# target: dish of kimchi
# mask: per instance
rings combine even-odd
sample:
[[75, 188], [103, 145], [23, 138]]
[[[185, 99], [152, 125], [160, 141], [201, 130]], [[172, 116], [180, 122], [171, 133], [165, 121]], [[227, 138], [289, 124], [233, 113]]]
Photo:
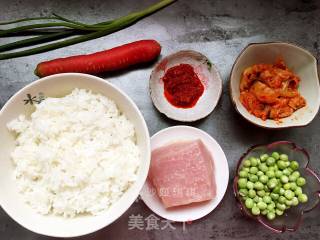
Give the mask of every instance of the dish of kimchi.
[[240, 100], [244, 107], [253, 115], [264, 120], [269, 119], [278, 120], [290, 116], [297, 110], [305, 106], [306, 106], [306, 100], [299, 94], [298, 90], [300, 79], [297, 75], [290, 71], [285, 64], [284, 60], [279, 58], [274, 64], [256, 64], [247, 68], [243, 71], [240, 83]]

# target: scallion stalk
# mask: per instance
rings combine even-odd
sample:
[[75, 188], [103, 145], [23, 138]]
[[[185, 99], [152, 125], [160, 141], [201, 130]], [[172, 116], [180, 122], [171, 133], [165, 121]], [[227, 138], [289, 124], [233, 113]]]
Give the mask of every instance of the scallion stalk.
[[[0, 35], [17, 33], [28, 30], [46, 30], [51, 27], [61, 26], [61, 36], [59, 32], [47, 35], [47, 37], [43, 36], [26, 39], [0, 46], [0, 51], [5, 51], [9, 50], [37, 44], [43, 41], [52, 41], [55, 37], [59, 39], [64, 36], [62, 33], [69, 29], [84, 31], [83, 35], [77, 36], [45, 45], [16, 52], [12, 52], [0, 54], [0, 60], [8, 59], [26, 56], [45, 52], [61, 48], [101, 37], [120, 30], [133, 24], [145, 17], [163, 8], [176, 1], [177, 0], [163, 0], [141, 11], [132, 13], [114, 20], [90, 25], [77, 22], [55, 15], [55, 18], [64, 21], [60, 22], [36, 24], [18, 27], [0, 31]], [[18, 22], [18, 20], [9, 23]], [[72, 35], [78, 35], [76, 32]], [[34, 21], [34, 18], [30, 19]], [[24, 21], [28, 21], [25, 18]]]

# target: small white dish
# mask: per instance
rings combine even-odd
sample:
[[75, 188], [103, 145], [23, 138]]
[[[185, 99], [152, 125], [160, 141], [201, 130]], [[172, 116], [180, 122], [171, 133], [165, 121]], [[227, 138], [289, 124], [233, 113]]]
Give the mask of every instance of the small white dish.
[[[159, 112], [174, 120], [185, 122], [190, 122], [199, 120], [209, 115], [217, 105], [222, 93], [222, 81], [217, 68], [208, 58], [199, 52], [188, 50], [183, 50], [170, 55], [161, 60], [155, 67], [151, 74], [149, 83], [151, 99], [152, 99], [153, 103]], [[197, 102], [196, 105], [190, 108], [179, 108], [174, 106], [170, 103], [168, 101], [164, 95], [164, 84], [162, 79], [168, 69], [181, 64], [188, 64], [192, 66], [204, 87], [204, 92]]]
[[215, 169], [214, 175], [216, 180], [217, 193], [215, 198], [209, 201], [172, 208], [166, 209], [157, 195], [153, 186], [148, 180], [145, 183], [140, 195], [145, 204], [156, 214], [166, 219], [177, 222], [184, 222], [193, 221], [203, 217], [211, 212], [216, 208], [223, 198], [227, 188], [229, 180], [229, 169], [226, 157], [220, 145], [207, 133], [197, 128], [186, 126], [173, 126], [160, 131], [151, 137], [151, 150], [152, 150], [165, 145], [171, 142], [182, 140], [192, 140], [201, 139], [212, 155], [214, 163]]
[[[317, 70], [317, 60], [311, 53], [304, 49], [293, 44], [282, 42], [272, 42], [268, 43], [253, 43], [244, 48], [234, 63], [230, 76], [230, 91], [231, 99], [235, 108], [245, 119], [254, 124], [263, 128], [276, 129], [295, 127], [302, 127], [308, 125], [315, 117], [319, 111], [320, 101], [320, 91], [319, 80]], [[255, 64], [264, 63], [274, 63], [277, 58], [283, 57], [286, 64], [293, 72], [299, 76], [301, 80], [299, 88], [299, 92], [306, 100], [307, 106], [302, 108], [295, 112], [289, 117], [281, 119], [281, 121], [268, 120], [264, 121], [249, 113], [240, 101], [240, 91], [239, 86], [242, 73], [246, 68]]]
[[[7, 214], [18, 223], [24, 227], [34, 232], [44, 235], [56, 237], [74, 237], [88, 234], [103, 228], [110, 224], [120, 217], [134, 202], [139, 195], [147, 176], [150, 162], [150, 139], [148, 129], [141, 113], [133, 101], [122, 91], [103, 79], [91, 75], [76, 73], [64, 73], [43, 78], [28, 85], [15, 94], [5, 105], [0, 112], [0, 130], [1, 142], [0, 149], [1, 155], [0, 164], [1, 168], [0, 181], [0, 205]], [[30, 103], [31, 99], [38, 100], [39, 94], [49, 97], [61, 97], [70, 93], [75, 88], [81, 88], [91, 90], [95, 93], [100, 93], [115, 101], [120, 110], [125, 113], [128, 118], [135, 126], [137, 138], [137, 143], [141, 152], [141, 163], [138, 173], [138, 177], [136, 181], [122, 196], [119, 201], [114, 204], [105, 212], [98, 216], [88, 215], [81, 215], [74, 218], [64, 218], [60, 216], [49, 215], [47, 216], [41, 215], [24, 202], [24, 198], [18, 191], [16, 182], [13, 176], [14, 166], [12, 161], [10, 155], [15, 146], [15, 142], [13, 134], [8, 131], [6, 124], [21, 114], [28, 116], [34, 111], [34, 106], [26, 103]]]

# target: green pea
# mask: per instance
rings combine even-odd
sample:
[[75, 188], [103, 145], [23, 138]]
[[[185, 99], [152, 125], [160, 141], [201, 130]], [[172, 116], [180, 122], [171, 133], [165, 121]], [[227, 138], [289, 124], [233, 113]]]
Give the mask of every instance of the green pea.
[[295, 196], [292, 200], [292, 204], [293, 206], [297, 206], [299, 203], [299, 201], [297, 197]]
[[290, 166], [290, 162], [288, 161], [286, 161], [284, 162], [285, 168], [288, 168]]
[[266, 173], [266, 175], [270, 178], [276, 177], [275, 176], [275, 172], [273, 171], [268, 170]]
[[275, 167], [273, 166], [269, 166], [269, 169], [267, 170], [275, 172]]
[[256, 196], [256, 191], [252, 189], [251, 188], [248, 192], [248, 196], [251, 198], [257, 197]]
[[305, 178], [301, 177], [299, 177], [296, 182], [297, 185], [300, 186], [300, 187], [305, 185], [306, 183], [306, 182]]
[[239, 195], [243, 197], [248, 195], [248, 190], [244, 188], [239, 190]]
[[269, 180], [267, 184], [268, 188], [272, 189], [276, 187], [278, 182], [275, 178], [273, 178]]
[[284, 161], [288, 161], [289, 157], [288, 159], [288, 155], [284, 154], [281, 154], [280, 156], [280, 160]]
[[252, 174], [256, 174], [258, 172], [258, 168], [254, 166], [252, 167], [251, 167], [249, 172]]
[[263, 162], [267, 160], [269, 156], [268, 154], [263, 154], [260, 156], [260, 160]]
[[274, 202], [270, 202], [272, 203], [268, 204], [267, 208], [269, 211], [273, 211], [275, 207], [276, 206]]
[[299, 163], [296, 161], [291, 161], [290, 166], [291, 169], [293, 170], [297, 170], [299, 167]]
[[245, 204], [245, 206], [249, 209], [250, 209], [254, 206], [254, 202], [251, 198], [247, 198], [249, 199], [246, 199]]
[[269, 157], [266, 162], [267, 162], [267, 165], [270, 166], [274, 165], [276, 161], [275, 158], [271, 157]]
[[266, 190], [265, 191], [268, 196], [270, 194], [270, 190], [267, 185], [264, 185], [264, 189], [262, 190]]
[[300, 172], [296, 171], [295, 171], [291, 174], [297, 178], [301, 177], [300, 176]]
[[271, 197], [266, 195], [266, 196], [263, 197], [263, 201], [267, 204], [271, 203], [272, 200]]
[[287, 183], [283, 185], [283, 187], [286, 191], [287, 190], [291, 189], [291, 183]]
[[266, 184], [267, 183], [269, 179], [268, 176], [264, 175], [263, 175], [259, 177], [259, 181], [264, 184]]
[[246, 188], [247, 186], [247, 181], [248, 183], [247, 179], [243, 178], [239, 178], [238, 183], [239, 188], [241, 189], [242, 188]]
[[268, 211], [267, 209], [263, 210], [261, 212], [262, 215], [267, 215]]
[[241, 170], [239, 173], [239, 176], [243, 178], [247, 178], [248, 177], [248, 173], [245, 171]]
[[255, 175], [251, 174], [249, 177], [250, 182], [257, 182], [259, 179], [257, 175]]
[[270, 196], [273, 200], [278, 200], [279, 198], [279, 194], [273, 193], [271, 193]]
[[297, 185], [295, 182], [291, 182], [290, 185], [290, 189], [294, 191], [296, 190], [298, 186]]
[[280, 195], [284, 195], [285, 191], [285, 189], [281, 187], [280, 188], [279, 193]]
[[260, 170], [265, 173], [266, 172], [268, 171], [268, 165], [267, 167], [266, 163], [262, 163], [258, 166], [259, 170]]
[[292, 200], [294, 196], [294, 192], [290, 190], [286, 190], [284, 195], [288, 200]]
[[279, 203], [284, 204], [287, 199], [283, 196], [280, 196], [278, 200]]
[[278, 152], [274, 152], [270, 155], [276, 160], [278, 160], [280, 158], [280, 154]]
[[303, 194], [298, 195], [298, 198], [299, 202], [304, 203], [306, 203], [308, 200], [308, 196], [307, 195], [302, 193]]
[[254, 199], [254, 202], [258, 203], [260, 201], [260, 197], [259, 196], [255, 196], [257, 197], [254, 197], [253, 201]]
[[278, 170], [276, 171], [275, 172], [275, 177], [278, 178], [279, 178], [283, 175], [282, 171]]
[[267, 219], [270, 220], [274, 220], [276, 215], [275, 214], [274, 212], [268, 212], [267, 215]]
[[290, 206], [290, 208], [293, 204], [293, 201], [291, 200], [286, 200], [285, 202], [286, 206]]
[[286, 209], [286, 205], [285, 204], [277, 203], [276, 205], [277, 209], [279, 209], [283, 211]]
[[255, 157], [251, 157], [250, 159], [251, 165], [252, 166], [254, 167], [258, 165], [258, 161]]
[[296, 195], [298, 196], [303, 193], [302, 188], [301, 187], [297, 187], [295, 191], [294, 190], [295, 194]]
[[253, 206], [255, 207], [252, 207], [251, 211], [253, 215], [259, 215], [260, 214], [260, 210], [257, 206]]
[[246, 185], [247, 188], [249, 189], [253, 189], [254, 187], [254, 183], [249, 181], [248, 181]]
[[283, 170], [282, 173], [287, 176], [289, 177], [291, 173], [289, 169], [287, 168]]
[[258, 180], [258, 176], [256, 175], [250, 175], [249, 178], [250, 181], [253, 182], [257, 182]]
[[276, 186], [272, 191], [274, 193], [279, 194], [280, 193], [280, 189], [281, 187], [280, 186]]
[[264, 202], [262, 201], [257, 203], [257, 207], [261, 210], [265, 210], [267, 208], [267, 204]]
[[286, 165], [284, 161], [283, 160], [279, 160], [277, 163], [277, 166], [280, 167], [278, 168], [282, 170], [286, 168]]
[[264, 197], [266, 193], [265, 192], [264, 190], [259, 190], [258, 192], [257, 190], [257, 195], [261, 197]]
[[289, 178], [286, 176], [284, 175], [280, 177], [280, 181], [285, 184], [286, 183], [290, 182], [289, 181]]
[[255, 182], [254, 184], [254, 188], [258, 190], [260, 190], [264, 189], [264, 185], [260, 182]]
[[282, 210], [278, 209], [275, 210], [277, 211], [275, 211], [278, 216], [284, 215], [283, 214], [284, 212]]
[[259, 177], [263, 175], [265, 174], [261, 171], [258, 171], [257, 174], [258, 178]]
[[251, 165], [251, 161], [247, 159], [248, 160], [244, 160], [243, 165], [246, 167], [250, 167]]
[[297, 178], [297, 177], [291, 174], [289, 177], [289, 181], [292, 182], [296, 182]]

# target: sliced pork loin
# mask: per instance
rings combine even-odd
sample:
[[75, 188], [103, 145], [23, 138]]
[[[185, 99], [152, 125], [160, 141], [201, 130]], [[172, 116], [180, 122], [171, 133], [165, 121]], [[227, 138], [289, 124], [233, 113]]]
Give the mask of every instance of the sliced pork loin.
[[196, 202], [200, 202], [210, 200], [214, 198], [216, 194], [216, 187], [214, 175], [214, 166], [212, 156], [201, 140], [194, 140], [192, 141], [185, 141], [173, 143], [159, 148], [152, 151], [152, 159], [148, 178], [156, 189], [157, 194], [166, 208], [184, 205]]

